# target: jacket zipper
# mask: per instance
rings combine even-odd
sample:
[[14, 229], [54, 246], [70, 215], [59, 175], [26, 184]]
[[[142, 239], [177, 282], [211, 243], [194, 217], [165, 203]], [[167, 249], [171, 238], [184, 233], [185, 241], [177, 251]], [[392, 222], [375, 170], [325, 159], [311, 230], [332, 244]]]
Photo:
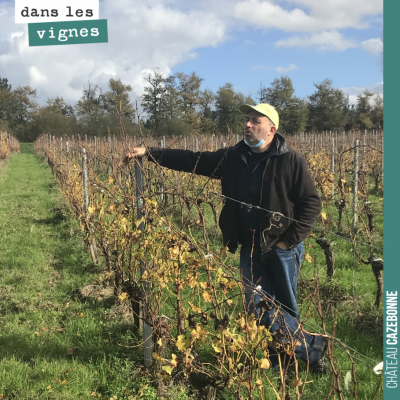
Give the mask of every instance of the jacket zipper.
[[[263, 172], [262, 179], [262, 183], [261, 190], [259, 207], [261, 207], [263, 192], [264, 179], [267, 167], [268, 167], [270, 161], [270, 157], [268, 157], [266, 161], [266, 165]], [[261, 247], [263, 247], [262, 244], [264, 244], [264, 239], [263, 232], [261, 228], [261, 218], [260, 220], [260, 241]], [[266, 243], [265, 244], [266, 246]]]

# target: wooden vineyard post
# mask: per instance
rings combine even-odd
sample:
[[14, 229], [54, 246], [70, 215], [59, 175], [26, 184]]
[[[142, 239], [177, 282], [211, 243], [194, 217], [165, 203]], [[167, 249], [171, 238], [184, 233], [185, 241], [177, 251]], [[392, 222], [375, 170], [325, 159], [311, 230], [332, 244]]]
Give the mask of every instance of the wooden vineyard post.
[[311, 153], [314, 154], [314, 134], [312, 134], [311, 138], [311, 142], [312, 146]]
[[[90, 215], [88, 210], [89, 206], [89, 198], [88, 183], [87, 162], [87, 158], [86, 149], [82, 147], [82, 175], [83, 179], [84, 197], [84, 212], [87, 219], [89, 221]], [[89, 223], [86, 226], [88, 237], [88, 242], [91, 255], [93, 263], [97, 264], [96, 250], [94, 242], [90, 234], [89, 227]]]
[[69, 157], [69, 143], [67, 140], [66, 145], [66, 156], [67, 172], [67, 178], [69, 181], [70, 176], [70, 172]]
[[198, 152], [199, 150], [199, 143], [198, 139], [195, 139], [195, 151]]
[[94, 155], [95, 167], [97, 167], [97, 150], [98, 152], [97, 147], [97, 136], [95, 136], [94, 139]]
[[358, 154], [359, 140], [355, 140], [355, 144], [354, 163], [354, 186], [353, 207], [353, 221], [352, 226], [353, 232], [356, 232], [357, 222], [357, 202], [358, 182]]
[[187, 150], [187, 139], [188, 138], [184, 137], [184, 150]]
[[367, 130], [365, 130], [363, 138], [363, 150], [362, 165], [365, 166], [365, 156], [366, 144]]
[[112, 150], [112, 146], [111, 137], [108, 137], [108, 148], [109, 154], [107, 168], [107, 174], [110, 175], [111, 175], [112, 171], [111, 158]]
[[332, 150], [331, 163], [331, 167], [333, 176], [332, 191], [332, 198], [334, 197], [335, 187], [335, 178], [334, 173], [335, 175], [335, 140], [336, 139], [332, 138]]
[[[139, 315], [141, 315], [143, 320], [142, 327], [143, 325], [144, 358], [144, 363], [145, 367], [151, 366], [152, 360], [153, 345], [152, 340], [152, 328], [146, 323], [147, 315], [147, 310], [146, 305], [150, 295], [149, 281], [140, 279], [143, 283], [143, 289], [145, 299], [141, 306], [139, 306], [139, 302], [136, 303], [138, 306], [134, 313], [135, 323], [135, 327], [139, 330]], [[142, 158], [138, 158], [135, 164], [136, 195], [137, 201], [137, 219], [139, 220], [143, 217], [144, 193], [143, 163]], [[140, 277], [142, 278], [147, 267], [147, 263], [141, 260]], [[144, 230], [144, 221], [139, 225], [138, 229], [142, 231]]]
[[[161, 178], [159, 187], [160, 189], [160, 203], [162, 204], [164, 200], [164, 187], [163, 180], [164, 174], [162, 170], [161, 170], [160, 174], [160, 178]], [[165, 148], [165, 141], [161, 139], [160, 146], [162, 149]]]
[[342, 152], [344, 152], [345, 148], [345, 131], [343, 131], [342, 136], [343, 136], [342, 141], [343, 145], [342, 146]]
[[53, 134], [53, 161], [52, 165], [53, 165], [52, 170], [53, 176], [55, 172], [55, 161], [56, 163], [55, 154], [55, 138]]

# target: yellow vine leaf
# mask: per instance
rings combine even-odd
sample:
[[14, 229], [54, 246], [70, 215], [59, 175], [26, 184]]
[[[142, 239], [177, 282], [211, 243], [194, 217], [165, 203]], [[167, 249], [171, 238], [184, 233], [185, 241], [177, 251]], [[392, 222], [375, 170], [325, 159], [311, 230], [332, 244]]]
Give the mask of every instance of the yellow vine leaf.
[[174, 369], [173, 367], [169, 365], [166, 365], [161, 368], [170, 375], [171, 375], [173, 369]]
[[214, 344], [213, 342], [212, 346], [215, 352], [218, 353], [222, 353], [223, 351], [223, 349], [217, 345], [219, 341], [217, 341], [217, 344]]
[[264, 358], [260, 360], [260, 368], [267, 369], [271, 368], [270, 367], [270, 361], [266, 358]]
[[177, 358], [178, 357], [174, 354], [170, 355], [172, 356], [172, 360], [170, 362], [171, 366], [176, 367], [178, 363]]
[[192, 310], [193, 311], [197, 313], [200, 313], [201, 312], [201, 308], [196, 306], [192, 303], [189, 301], [188, 303]]
[[211, 296], [210, 295], [207, 291], [204, 291], [203, 294], [202, 293], [204, 299], [206, 303], [210, 303], [212, 300]]
[[186, 350], [186, 344], [185, 335], [179, 335], [176, 342], [177, 349], [183, 352]]
[[326, 214], [325, 212], [321, 212], [321, 214], [320, 214], [322, 218], [322, 219], [326, 220], [327, 219]]
[[160, 357], [157, 353], [153, 352], [152, 355], [152, 357], [158, 361], [162, 362], [164, 361], [162, 357]]
[[125, 292], [118, 296], [118, 297], [121, 301], [125, 301], [128, 297], [128, 294]]
[[312, 262], [313, 260], [311, 256], [307, 253], [304, 257], [304, 259], [308, 262]]

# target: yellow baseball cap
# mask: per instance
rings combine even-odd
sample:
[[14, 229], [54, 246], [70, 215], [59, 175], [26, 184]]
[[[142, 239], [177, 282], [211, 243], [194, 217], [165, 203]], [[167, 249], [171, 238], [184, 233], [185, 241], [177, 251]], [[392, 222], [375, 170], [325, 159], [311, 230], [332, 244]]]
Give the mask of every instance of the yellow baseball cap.
[[276, 130], [278, 130], [279, 124], [279, 116], [275, 108], [269, 104], [265, 103], [261, 103], [259, 104], [254, 106], [248, 105], [243, 105], [239, 107], [239, 109], [242, 113], [247, 114], [253, 110], [258, 112], [266, 116], [272, 121], [276, 128]]

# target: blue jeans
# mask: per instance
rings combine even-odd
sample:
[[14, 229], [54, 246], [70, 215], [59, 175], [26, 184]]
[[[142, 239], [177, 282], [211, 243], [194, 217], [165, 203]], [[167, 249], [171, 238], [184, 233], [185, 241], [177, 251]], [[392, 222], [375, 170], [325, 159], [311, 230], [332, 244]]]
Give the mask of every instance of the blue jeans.
[[[243, 282], [254, 287], [261, 286], [261, 290], [265, 296], [253, 292], [250, 286], [246, 291], [246, 301], [248, 314], [254, 313], [258, 318], [260, 310], [258, 305], [262, 299], [266, 300], [269, 307], [262, 315], [260, 322], [271, 330], [272, 335], [279, 330], [279, 338], [275, 337], [282, 344], [288, 336], [292, 337], [294, 341], [298, 340], [302, 343], [294, 349], [296, 358], [312, 364], [319, 360], [323, 354], [324, 340], [321, 335], [313, 335], [305, 332], [299, 328], [297, 297], [297, 284], [300, 267], [304, 254], [303, 243], [299, 243], [293, 250], [284, 250], [275, 245], [262, 258], [260, 246], [252, 247], [242, 247], [240, 254], [240, 268], [243, 275]], [[281, 306], [284, 321], [280, 318], [272, 320], [278, 306]], [[278, 363], [277, 356], [270, 351], [272, 366], [276, 367]]]

